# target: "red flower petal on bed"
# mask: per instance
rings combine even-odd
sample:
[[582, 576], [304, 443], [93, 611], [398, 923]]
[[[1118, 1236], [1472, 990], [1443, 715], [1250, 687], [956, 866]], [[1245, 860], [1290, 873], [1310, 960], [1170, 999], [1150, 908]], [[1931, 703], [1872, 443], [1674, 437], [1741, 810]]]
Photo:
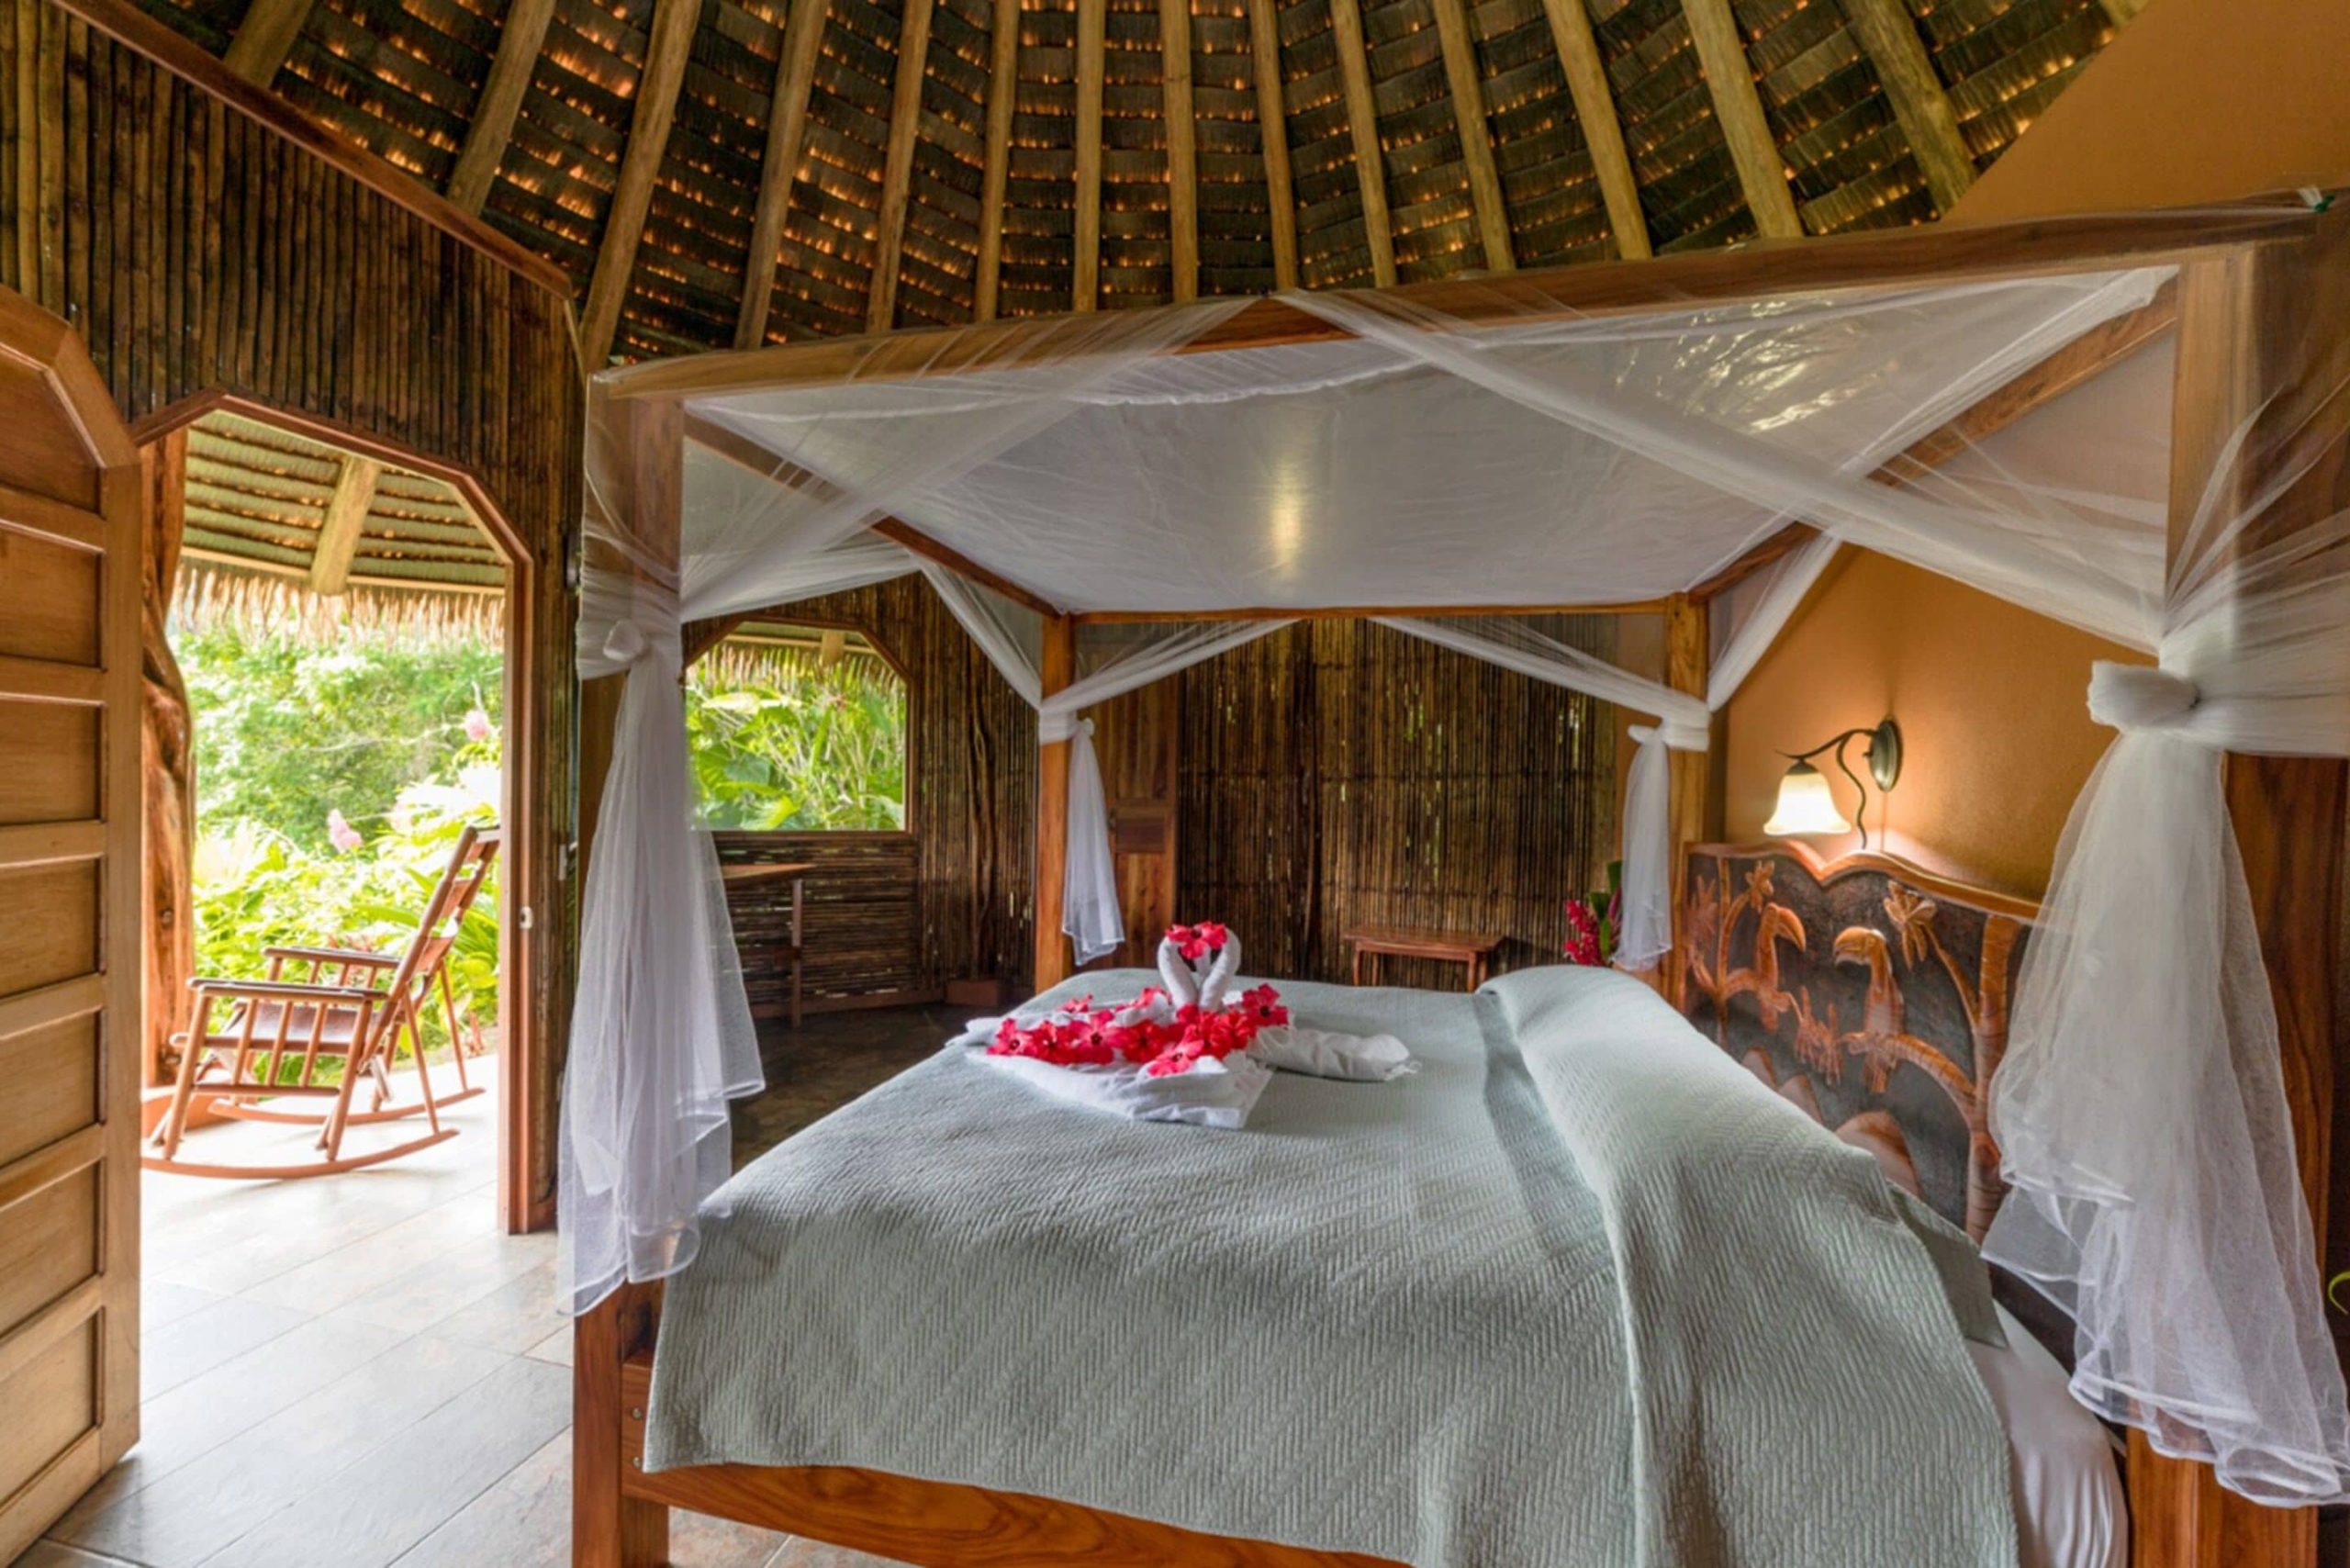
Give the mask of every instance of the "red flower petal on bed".
[[1275, 1026], [1287, 1025], [1290, 1021], [1289, 1012], [1281, 1002], [1276, 990], [1269, 984], [1252, 988], [1243, 993], [1240, 1001], [1242, 1012], [1254, 1024], [1260, 1026]]

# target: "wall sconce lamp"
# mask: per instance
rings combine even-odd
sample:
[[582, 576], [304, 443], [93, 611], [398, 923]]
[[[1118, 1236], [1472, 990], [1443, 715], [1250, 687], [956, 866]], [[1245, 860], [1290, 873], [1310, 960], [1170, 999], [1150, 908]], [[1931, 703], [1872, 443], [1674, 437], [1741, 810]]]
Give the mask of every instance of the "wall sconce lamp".
[[1856, 823], [1845, 820], [1835, 802], [1829, 781], [1809, 759], [1832, 749], [1834, 761], [1858, 791], [1856, 812], [1863, 849], [1869, 844], [1865, 824], [1866, 790], [1845, 758], [1844, 748], [1852, 739], [1867, 736], [1866, 761], [1881, 793], [1891, 791], [1900, 774], [1903, 746], [1897, 726], [1889, 716], [1875, 727], [1850, 729], [1802, 754], [1788, 754], [1792, 764], [1781, 781], [1775, 810], [1763, 829], [1772, 836], [1850, 832]]

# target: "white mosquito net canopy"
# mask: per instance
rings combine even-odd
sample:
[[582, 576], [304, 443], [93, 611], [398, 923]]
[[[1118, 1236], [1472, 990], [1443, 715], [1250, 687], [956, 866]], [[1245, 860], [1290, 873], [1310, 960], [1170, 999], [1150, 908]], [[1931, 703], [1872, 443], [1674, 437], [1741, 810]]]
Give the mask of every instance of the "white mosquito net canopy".
[[[1945, 440], [1959, 416], [2076, 341], [2145, 311], [2175, 274], [2154, 265], [1900, 287], [1883, 285], [1595, 315], [1566, 308], [1521, 274], [1505, 288], [1284, 295], [1296, 330], [1228, 347], [1243, 300], [766, 351], [762, 374], [697, 391], [662, 364], [607, 374], [592, 388], [581, 673], [629, 675], [586, 889], [580, 990], [563, 1103], [566, 1290], [576, 1308], [691, 1261], [698, 1215], [727, 1171], [725, 1102], [760, 1081], [711, 851], [696, 829], [678, 689], [682, 625], [921, 570], [1039, 719], [1043, 741], [1072, 740], [1066, 928], [1080, 963], [1123, 939], [1086, 707], [1278, 628], [1285, 612], [1348, 610], [1645, 716], [1624, 813], [1626, 959], [1651, 964], [1671, 946], [1666, 749], [1705, 747], [1709, 725], [1841, 545], [1875, 549], [2143, 651], [2149, 663], [2095, 670], [2090, 709], [2121, 733], [2076, 810], [2025, 968], [1992, 1113], [2012, 1192], [1986, 1250], [2064, 1305], [2078, 1325], [2078, 1397], [2264, 1501], [2350, 1497], [2350, 1435], [2285, 1113], [2276, 1021], [2220, 782], [2222, 750], [2350, 755], [2350, 550], [2340, 517], [2270, 542], [2268, 518], [2339, 445], [2343, 421], [2247, 420], [2191, 518], [2169, 516], [2169, 351], [2157, 347], [1982, 442]], [[1680, 692], [1545, 635], [1529, 612], [1656, 600], [1702, 583], [1796, 521], [1818, 535], [1715, 601], [1708, 689]], [[1075, 679], [1046, 692], [1037, 607], [1171, 619], [1080, 625]], [[929, 541], [917, 557], [874, 526]]]

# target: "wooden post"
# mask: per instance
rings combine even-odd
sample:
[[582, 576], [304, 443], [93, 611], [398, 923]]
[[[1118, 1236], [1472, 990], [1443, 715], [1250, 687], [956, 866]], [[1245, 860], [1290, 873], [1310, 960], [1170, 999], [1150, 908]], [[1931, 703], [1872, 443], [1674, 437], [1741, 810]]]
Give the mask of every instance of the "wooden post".
[[[1688, 846], [1718, 835], [1717, 809], [1709, 789], [1713, 762], [1709, 753], [1676, 750], [1668, 754], [1670, 816], [1674, 852], [1671, 883], [1674, 923], [1677, 929]], [[1704, 699], [1708, 677], [1709, 655], [1709, 616], [1707, 604], [1686, 594], [1675, 594], [1665, 603], [1666, 682], [1673, 690]], [[1676, 928], [1674, 951], [1666, 957], [1660, 988], [1668, 1000], [1680, 1004], [1681, 975]]]
[[651, 1341], [661, 1295], [658, 1285], [625, 1285], [575, 1321], [573, 1455], [573, 1562], [576, 1568], [657, 1568], [668, 1561], [668, 1508], [624, 1494], [623, 1420], [642, 1421], [642, 1412], [622, 1409], [621, 1372], [624, 1361]]
[[[2322, 435], [2327, 459], [2273, 504], [2234, 547], [2240, 553], [2274, 543], [2350, 506], [2350, 470], [2344, 462], [2350, 406], [2341, 388], [2350, 371], [2350, 215], [2332, 215], [2315, 240], [2289, 247], [2236, 252], [2181, 267], [2169, 519], [2173, 554], [2205, 494], [2224, 443], [2249, 420], [2256, 432], [2245, 449], [2258, 455], [2298, 429]], [[2229, 756], [2225, 789], [2278, 1016], [2282, 1076], [2298, 1160], [2315, 1235], [2327, 1237], [2335, 1057], [2344, 1023], [2339, 989], [2345, 805], [2350, 805], [2350, 764], [2337, 758]], [[2259, 1506], [2220, 1486], [2210, 1466], [2162, 1457], [2133, 1429], [2128, 1468], [2133, 1522], [2133, 1561], [2143, 1568], [2304, 1568], [2316, 1561], [2317, 1510]], [[2274, 472], [2234, 472], [2221, 482], [2238, 498], [2278, 479]]]
[[[1033, 984], [1040, 992], [1073, 973], [1068, 941], [1062, 930], [1068, 849], [1068, 810], [1070, 743], [1065, 740], [1040, 745], [1037, 804], [1038, 832], [1035, 863]], [[1040, 689], [1047, 697], [1068, 687], [1074, 676], [1075, 622], [1064, 615], [1045, 619]]]
[[168, 641], [167, 629], [182, 537], [185, 487], [186, 433], [174, 431], [142, 450], [150, 497], [144, 566], [142, 648], [145, 908], [144, 1038], [140, 1083], [151, 1087], [170, 1083], [173, 1065], [166, 1061], [170, 1036], [185, 1026], [194, 959], [192, 854], [195, 835], [192, 718], [185, 684]]

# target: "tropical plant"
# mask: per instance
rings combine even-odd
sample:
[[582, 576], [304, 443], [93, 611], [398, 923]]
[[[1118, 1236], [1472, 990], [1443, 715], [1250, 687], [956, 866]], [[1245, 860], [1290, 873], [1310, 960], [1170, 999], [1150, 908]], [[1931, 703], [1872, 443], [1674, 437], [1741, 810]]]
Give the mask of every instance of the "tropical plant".
[[[496, 648], [481, 643], [360, 639], [321, 647], [287, 636], [217, 624], [174, 637], [196, 716], [198, 834], [192, 870], [198, 973], [260, 977], [269, 946], [336, 946], [397, 953], [406, 945], [465, 823], [497, 821], [500, 798], [500, 737], [494, 707], [499, 684]], [[447, 966], [460, 1014], [478, 1027], [495, 1019], [498, 994], [496, 872], [461, 926]], [[438, 1000], [424, 1017], [428, 1047], [450, 1044]]]
[[704, 819], [711, 827], [758, 831], [895, 830], [905, 826], [906, 690], [897, 674], [876, 661], [845, 657], [822, 669], [807, 661], [707, 660], [696, 666], [687, 689], [687, 722], [693, 769]]

